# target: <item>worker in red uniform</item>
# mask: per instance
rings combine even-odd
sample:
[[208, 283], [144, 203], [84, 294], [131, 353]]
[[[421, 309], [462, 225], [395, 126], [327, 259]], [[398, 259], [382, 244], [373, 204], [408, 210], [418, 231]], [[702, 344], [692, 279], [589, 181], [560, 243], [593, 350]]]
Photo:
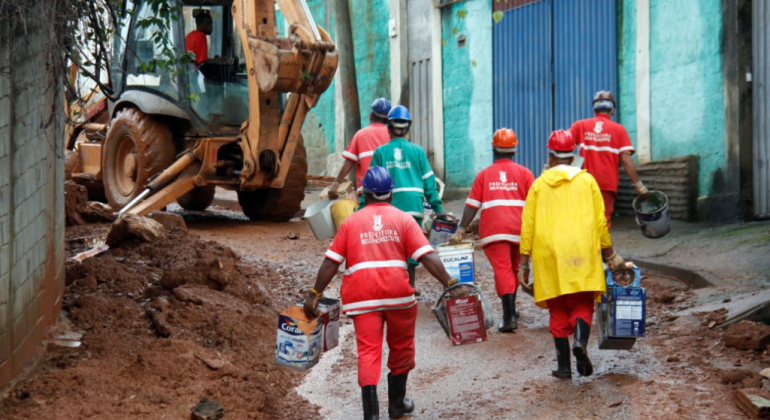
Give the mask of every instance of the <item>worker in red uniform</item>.
[[212, 34], [213, 28], [213, 21], [211, 16], [207, 13], [200, 11], [195, 17], [196, 25], [196, 29], [187, 34], [185, 38], [186, 51], [191, 52], [195, 55], [195, 59], [194, 63], [199, 66], [208, 59], [208, 51], [207, 36]]
[[647, 199], [650, 193], [637, 175], [636, 168], [631, 156], [635, 151], [626, 130], [623, 126], [611, 120], [616, 104], [614, 97], [610, 91], [598, 91], [595, 96], [593, 102], [595, 117], [575, 122], [570, 129], [570, 133], [581, 148], [581, 155], [585, 160], [583, 168], [596, 179], [603, 197], [608, 228], [611, 226], [611, 218], [614, 211], [614, 204], [617, 193], [619, 181], [619, 160], [635, 188], [637, 195]]
[[503, 313], [503, 322], [497, 329], [502, 332], [512, 332], [518, 328], [518, 316], [515, 303], [518, 284], [519, 248], [522, 212], [529, 189], [534, 181], [534, 176], [529, 170], [513, 161], [518, 141], [512, 129], [503, 128], [495, 132], [492, 144], [494, 148], [494, 163], [480, 172], [475, 178], [462, 219], [457, 231], [448, 241], [454, 245], [461, 242], [468, 226], [480, 208], [481, 212], [479, 224], [480, 243], [493, 268], [496, 291], [502, 301]]
[[[317, 317], [316, 308], [324, 290], [337, 272], [340, 265], [347, 260], [347, 267], [341, 285], [342, 312], [353, 318], [357, 344], [358, 364], [358, 381], [362, 391], [364, 420], [379, 420], [379, 407], [376, 388], [380, 378], [383, 335], [389, 346], [388, 369], [389, 418], [400, 418], [413, 412], [414, 404], [411, 399], [405, 398], [408, 373], [415, 367], [415, 347], [414, 340], [417, 311], [417, 302], [406, 271], [408, 258], [422, 262], [430, 274], [447, 287], [458, 281], [451, 279], [426, 239], [420, 227], [411, 216], [391, 205], [394, 183], [387, 168], [375, 166], [368, 170], [362, 182], [367, 206], [348, 217], [340, 227], [319, 270], [314, 288], [310, 290], [304, 304], [304, 310], [308, 317]], [[467, 296], [462, 287], [451, 290], [453, 297]]]
[[387, 127], [388, 114], [391, 108], [391, 102], [385, 98], [378, 98], [372, 103], [369, 119], [370, 125], [358, 131], [353, 138], [342, 155], [345, 161], [336, 178], [329, 189], [329, 198], [333, 200], [339, 198], [337, 190], [354, 166], [356, 171], [356, 184], [358, 196], [362, 193], [363, 189], [361, 182], [368, 169], [375, 150], [380, 146], [389, 142], [390, 138]]

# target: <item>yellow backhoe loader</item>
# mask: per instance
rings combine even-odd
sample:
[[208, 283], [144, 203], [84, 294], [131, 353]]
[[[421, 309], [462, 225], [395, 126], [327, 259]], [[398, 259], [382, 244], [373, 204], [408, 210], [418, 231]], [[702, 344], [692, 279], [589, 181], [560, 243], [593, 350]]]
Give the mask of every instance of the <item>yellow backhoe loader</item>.
[[[67, 147], [74, 158], [68, 168], [69, 176], [76, 181], [104, 191], [105, 197], [115, 212], [140, 215], [163, 208], [175, 200], [186, 210], [203, 210], [213, 202], [215, 186], [237, 191], [239, 203], [249, 219], [278, 221], [291, 219], [299, 211], [307, 180], [307, 165], [301, 130], [306, 115], [331, 83], [336, 71], [338, 58], [335, 46], [328, 33], [316, 25], [305, 0], [183, 1], [168, 38], [179, 51], [185, 51], [185, 37], [196, 29], [196, 17], [207, 13], [211, 23], [207, 40], [208, 57], [199, 63], [190, 63], [170, 71], [154, 65], [161, 56], [164, 46], [156, 44], [158, 27], [135, 24], [153, 14], [151, 5], [142, 1], [127, 2], [134, 12], [126, 14], [128, 20], [115, 40], [111, 76], [119, 98], [104, 105], [94, 104], [72, 132]], [[282, 12], [276, 23], [276, 9]]]

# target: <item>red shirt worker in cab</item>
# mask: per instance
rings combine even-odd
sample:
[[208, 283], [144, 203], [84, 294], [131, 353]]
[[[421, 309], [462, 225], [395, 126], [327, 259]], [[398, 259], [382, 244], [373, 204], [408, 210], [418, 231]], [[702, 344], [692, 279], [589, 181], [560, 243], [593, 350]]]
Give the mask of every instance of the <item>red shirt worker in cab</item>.
[[211, 15], [201, 10], [195, 17], [196, 25], [196, 30], [191, 31], [185, 38], [186, 51], [191, 52], [195, 55], [195, 59], [194, 63], [199, 66], [208, 59], [208, 51], [207, 36], [212, 34], [213, 26], [213, 21]]

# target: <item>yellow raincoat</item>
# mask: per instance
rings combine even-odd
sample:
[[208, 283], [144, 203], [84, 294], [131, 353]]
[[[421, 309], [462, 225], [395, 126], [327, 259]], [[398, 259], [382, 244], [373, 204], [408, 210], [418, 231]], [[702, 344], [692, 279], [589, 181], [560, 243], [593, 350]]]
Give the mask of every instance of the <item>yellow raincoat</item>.
[[534, 293], [536, 305], [547, 309], [547, 300], [563, 295], [594, 290], [597, 299], [606, 291], [606, 287], [602, 261], [601, 250], [612, 246], [606, 220], [603, 199], [596, 180], [584, 170], [564, 165], [559, 165], [544, 172], [530, 188], [523, 211], [520, 248], [521, 254], [531, 255], [534, 274]]

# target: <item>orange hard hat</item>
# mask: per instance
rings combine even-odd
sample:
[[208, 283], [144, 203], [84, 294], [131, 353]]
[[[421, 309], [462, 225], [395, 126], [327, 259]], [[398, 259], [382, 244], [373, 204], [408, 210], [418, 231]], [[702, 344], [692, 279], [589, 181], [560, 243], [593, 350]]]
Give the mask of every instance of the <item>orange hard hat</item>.
[[546, 147], [552, 151], [550, 152], [558, 157], [568, 157], [572, 156], [575, 148], [575, 142], [570, 132], [563, 130], [553, 131], [549, 139]]
[[502, 128], [497, 130], [494, 134], [492, 145], [498, 148], [505, 149], [511, 149], [517, 147], [518, 141], [516, 135], [512, 129]]

